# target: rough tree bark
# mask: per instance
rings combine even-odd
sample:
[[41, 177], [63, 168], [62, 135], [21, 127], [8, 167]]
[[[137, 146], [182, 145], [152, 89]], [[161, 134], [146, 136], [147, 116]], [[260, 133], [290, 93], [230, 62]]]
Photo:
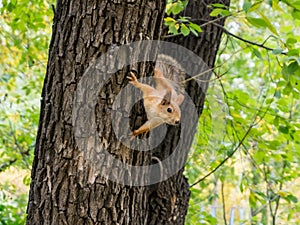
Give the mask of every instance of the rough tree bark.
[[[68, 224], [72, 225], [93, 224], [122, 224], [126, 225], [155, 224], [184, 224], [184, 219], [187, 212], [189, 196], [189, 186], [182, 169], [173, 176], [158, 184], [147, 186], [135, 186], [119, 184], [97, 174], [92, 165], [83, 158], [75, 136], [72, 118], [74, 111], [74, 101], [80, 80], [91, 63], [100, 56], [108, 51], [111, 46], [117, 46], [140, 40], [148, 39], [153, 40], [160, 39], [166, 1], [133, 0], [119, 1], [120, 0], [84, 1], [58, 0], [54, 19], [53, 34], [50, 46], [48, 65], [42, 95], [40, 120], [34, 156], [34, 161], [32, 169], [32, 180], [27, 212], [28, 213], [27, 224]], [[78, 115], [82, 117], [82, 122], [97, 127], [98, 135], [102, 145], [106, 146], [106, 150], [117, 159], [131, 165], [142, 165], [166, 158], [172, 153], [174, 145], [178, 138], [180, 129], [168, 126], [168, 133], [165, 141], [150, 153], [131, 150], [118, 141], [112, 130], [111, 119], [114, 110], [112, 106], [116, 96], [127, 83], [125, 78], [128, 68], [124, 68], [111, 76], [111, 78], [99, 92], [94, 110], [96, 116], [94, 122], [84, 116], [84, 112], [78, 111]], [[168, 39], [175, 43], [182, 44], [202, 57], [209, 67], [213, 66], [221, 35], [221, 30], [211, 24], [204, 27], [204, 31], [199, 38], [191, 37], [185, 38], [179, 37]], [[207, 6], [211, 2], [197, 1], [191, 1], [185, 13], [193, 18], [200, 18], [204, 20], [211, 20]], [[204, 100], [207, 83], [202, 86], [194, 82], [189, 82], [186, 89], [193, 100], [200, 115]], [[146, 119], [142, 107], [137, 105], [134, 116], [135, 126], [139, 125]], [[152, 75], [153, 65], [149, 63], [136, 65], [136, 69], [142, 74]], [[108, 162], [106, 156], [99, 155], [99, 167], [102, 171]], [[188, 144], [185, 148], [189, 148], [192, 142], [192, 135], [186, 136]], [[132, 96], [124, 96], [123, 102], [129, 101]], [[185, 161], [187, 157], [185, 153], [178, 161]], [[178, 56], [177, 61], [185, 61]], [[123, 173], [117, 170], [110, 173]], [[127, 56], [120, 56], [120, 61], [125, 60], [121, 58]], [[92, 156], [95, 152], [87, 152]], [[223, 24], [223, 19], [217, 23]]]

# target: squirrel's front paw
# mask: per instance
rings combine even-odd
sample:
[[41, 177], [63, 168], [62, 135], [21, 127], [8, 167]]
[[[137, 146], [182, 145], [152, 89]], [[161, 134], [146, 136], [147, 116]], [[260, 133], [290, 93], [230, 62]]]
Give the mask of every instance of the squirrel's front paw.
[[129, 83], [133, 83], [132, 84], [137, 82], [137, 79], [134, 73], [132, 72], [131, 71], [129, 76], [127, 76], [127, 79], [131, 82]]

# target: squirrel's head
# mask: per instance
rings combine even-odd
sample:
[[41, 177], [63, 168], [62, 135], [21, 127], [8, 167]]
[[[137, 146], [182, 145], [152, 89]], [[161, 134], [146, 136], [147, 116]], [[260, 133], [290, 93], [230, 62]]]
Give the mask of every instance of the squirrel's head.
[[178, 125], [180, 122], [181, 115], [181, 111], [179, 107], [182, 103], [184, 99], [184, 97], [182, 94], [178, 95], [174, 94], [174, 96], [172, 96], [172, 92], [171, 91], [167, 91], [167, 92], [159, 104], [159, 117], [163, 119], [164, 121], [165, 122], [172, 125]]

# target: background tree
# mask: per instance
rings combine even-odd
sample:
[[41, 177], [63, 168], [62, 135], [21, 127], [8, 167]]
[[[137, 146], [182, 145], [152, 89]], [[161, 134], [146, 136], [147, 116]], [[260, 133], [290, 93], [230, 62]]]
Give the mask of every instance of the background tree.
[[299, 39], [293, 35], [300, 33], [289, 25], [297, 26], [299, 22], [299, 8], [293, 1], [279, 2], [245, 2], [241, 5], [233, 3], [230, 8], [219, 6], [212, 11], [211, 15], [227, 16], [227, 24], [224, 30], [224, 37], [215, 67], [215, 77], [212, 79], [205, 108], [199, 124], [198, 135], [194, 147], [194, 153], [187, 164], [187, 170], [192, 184], [192, 199], [189, 209], [191, 222], [198, 220], [207, 221], [211, 224], [219, 224], [221, 220], [226, 224], [239, 221], [247, 221], [252, 224], [258, 224], [299, 223], [296, 214], [299, 194], [296, 190], [299, 174], [292, 169], [298, 162], [299, 141], [295, 141], [299, 133], [298, 127], [299, 121], [298, 106], [299, 84]]

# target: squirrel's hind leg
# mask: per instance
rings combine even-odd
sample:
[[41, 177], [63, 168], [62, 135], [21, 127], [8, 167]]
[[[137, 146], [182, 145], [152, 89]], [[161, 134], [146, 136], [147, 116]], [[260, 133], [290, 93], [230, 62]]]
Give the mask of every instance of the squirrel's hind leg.
[[161, 120], [149, 120], [143, 124], [139, 129], [133, 131], [133, 135], [136, 136], [140, 134], [149, 132], [150, 130], [155, 128], [163, 123]]
[[151, 128], [151, 124], [148, 120], [146, 123], [144, 123], [141, 127], [136, 130], [133, 131], [133, 135], [136, 136], [138, 136], [140, 134], [149, 132]]

